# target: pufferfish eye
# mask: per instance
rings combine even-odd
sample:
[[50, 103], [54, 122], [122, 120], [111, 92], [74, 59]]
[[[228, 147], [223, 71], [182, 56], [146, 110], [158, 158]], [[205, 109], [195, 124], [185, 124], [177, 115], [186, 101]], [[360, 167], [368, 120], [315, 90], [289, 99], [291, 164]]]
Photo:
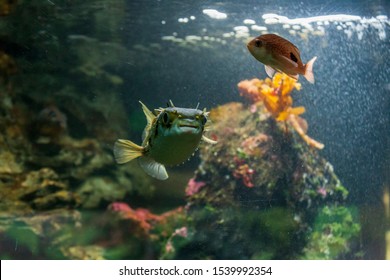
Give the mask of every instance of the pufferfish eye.
[[204, 116], [203, 115], [202, 121], [202, 125], [205, 125], [207, 121], [207, 118]]
[[263, 43], [262, 42], [261, 40], [257, 39], [255, 41], [255, 46], [257, 47], [261, 47]]
[[207, 118], [203, 115], [198, 115], [196, 118], [199, 120], [200, 119], [202, 125], [204, 126], [206, 124], [207, 120]]
[[162, 122], [164, 125], [168, 125], [169, 123], [169, 114], [166, 112], [164, 112], [161, 118]]

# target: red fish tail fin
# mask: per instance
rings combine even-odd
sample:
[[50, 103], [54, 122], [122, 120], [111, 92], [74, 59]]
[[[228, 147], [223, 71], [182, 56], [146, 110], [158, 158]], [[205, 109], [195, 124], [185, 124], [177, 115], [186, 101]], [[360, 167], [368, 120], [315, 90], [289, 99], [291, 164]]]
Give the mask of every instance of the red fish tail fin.
[[313, 65], [314, 63], [317, 58], [315, 55], [310, 61], [309, 60], [305, 66], [305, 71], [304, 76], [310, 83], [314, 84], [315, 78], [314, 80]]

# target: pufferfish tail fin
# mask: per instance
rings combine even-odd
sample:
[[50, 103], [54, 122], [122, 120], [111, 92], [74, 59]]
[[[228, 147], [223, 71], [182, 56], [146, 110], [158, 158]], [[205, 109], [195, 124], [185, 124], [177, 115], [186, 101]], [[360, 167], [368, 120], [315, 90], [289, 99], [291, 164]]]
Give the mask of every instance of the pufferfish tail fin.
[[147, 174], [159, 180], [164, 180], [168, 179], [168, 175], [165, 168], [162, 164], [156, 162], [152, 159], [150, 157], [144, 156], [137, 159], [139, 164]]
[[113, 151], [114, 153], [114, 157], [117, 163], [119, 164], [123, 164], [128, 162], [143, 155], [143, 152], [144, 148], [128, 140], [119, 139], [115, 142]]
[[317, 58], [315, 55], [310, 61], [309, 60], [305, 66], [305, 71], [304, 76], [310, 83], [314, 84], [315, 81], [314, 76], [313, 69], [313, 65]]

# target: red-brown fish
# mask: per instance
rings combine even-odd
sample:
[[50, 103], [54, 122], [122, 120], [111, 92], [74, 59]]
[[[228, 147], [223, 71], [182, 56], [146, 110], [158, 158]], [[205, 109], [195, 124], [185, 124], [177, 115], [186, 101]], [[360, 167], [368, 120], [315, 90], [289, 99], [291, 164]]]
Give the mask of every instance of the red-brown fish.
[[287, 40], [275, 34], [265, 34], [255, 38], [248, 43], [247, 47], [250, 52], [256, 59], [264, 64], [266, 73], [272, 78], [276, 70], [277, 71], [282, 72], [297, 80], [299, 76], [299, 74], [304, 76], [310, 83], [314, 83], [313, 65], [317, 57], [313, 57], [309, 62], [304, 65], [300, 57], [300, 51], [296, 46]]

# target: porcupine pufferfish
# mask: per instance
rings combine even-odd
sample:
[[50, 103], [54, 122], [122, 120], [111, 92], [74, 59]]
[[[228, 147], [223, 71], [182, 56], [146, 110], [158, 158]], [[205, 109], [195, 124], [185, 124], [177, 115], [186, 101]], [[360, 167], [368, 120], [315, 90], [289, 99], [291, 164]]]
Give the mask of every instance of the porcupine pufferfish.
[[190, 108], [183, 108], [175, 107], [171, 101], [166, 108], [155, 109], [153, 114], [140, 100], [142, 108], [147, 120], [147, 124], [143, 133], [143, 141], [141, 147], [129, 140], [118, 139], [114, 145], [114, 158], [118, 164], [123, 164], [137, 158], [140, 165], [147, 174], [160, 180], [164, 180], [168, 178], [165, 165], [173, 166], [181, 163], [188, 159], [197, 149], [201, 140], [211, 144], [216, 144], [217, 142], [208, 138], [204, 134], [210, 127], [210, 123], [206, 109], [202, 110]]

